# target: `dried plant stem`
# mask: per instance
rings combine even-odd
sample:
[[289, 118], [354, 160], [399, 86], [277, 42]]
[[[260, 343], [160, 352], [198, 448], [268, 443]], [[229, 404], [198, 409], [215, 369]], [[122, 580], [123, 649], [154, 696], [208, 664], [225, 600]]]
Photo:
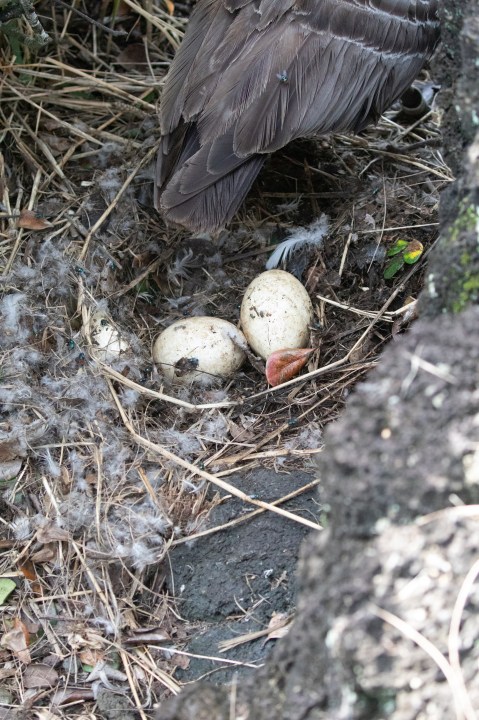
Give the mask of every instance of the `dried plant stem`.
[[[222, 525], [213, 527], [203, 531], [198, 532], [183, 538], [180, 538], [171, 542], [171, 546], [183, 544], [192, 540], [207, 536], [240, 524], [252, 518], [265, 512], [266, 508], [261, 508], [240, 516]], [[276, 506], [302, 494], [315, 487], [320, 483], [319, 478], [298, 489], [270, 503], [271, 506]]]
[[158, 140], [155, 144], [146, 154], [130, 173], [116, 194], [114, 199], [109, 205], [90, 229], [86, 237], [81, 251], [78, 258], [81, 262], [85, 258], [90, 242], [92, 238], [102, 225], [116, 206], [119, 200], [134, 179], [140, 169], [148, 163], [157, 153], [161, 140]]
[[[11, 269], [22, 240], [23, 234], [23, 229], [19, 228], [16, 239], [4, 270], [4, 274], [7, 274]], [[29, 210], [33, 210], [41, 180], [42, 173], [39, 169], [35, 175], [35, 176], [27, 208]]]
[[474, 712], [471, 707], [468, 693], [465, 684], [460, 663], [460, 627], [467, 600], [479, 575], [479, 558], [472, 566], [468, 572], [464, 580], [458, 593], [452, 614], [448, 638], [448, 647], [449, 661], [459, 683], [462, 691], [462, 696], [467, 702], [467, 709], [472, 713], [471, 718]]
[[464, 689], [462, 674], [458, 674], [438, 648], [419, 632], [408, 623], [392, 613], [377, 606], [372, 606], [371, 609], [372, 614], [380, 618], [395, 628], [427, 653], [444, 675], [448, 683], [452, 693], [456, 710], [456, 716], [457, 720], [477, 720], [477, 716]]
[[274, 631], [280, 630], [291, 624], [293, 620], [293, 616], [288, 615], [274, 625], [274, 628], [268, 627], [240, 636], [235, 637], [229, 640], [223, 641], [218, 644], [220, 652], [226, 652], [238, 646], [252, 641], [256, 639], [270, 635]]
[[216, 476], [201, 469], [183, 459], [159, 445], [150, 441], [137, 433], [124, 410], [110, 380], [107, 380], [111, 394], [125, 426], [138, 444], [186, 469], [190, 472], [210, 482], [237, 497], [245, 502], [275, 513], [317, 531], [322, 529], [318, 524], [301, 517], [295, 514], [277, 507], [273, 505], [250, 497], [234, 486], [220, 479]]
[[322, 367], [269, 389], [260, 392], [253, 395], [249, 396], [249, 400], [256, 399], [289, 387], [298, 383], [307, 381], [346, 364], [356, 351], [362, 344], [373, 328], [382, 317], [387, 309], [403, 289], [417, 269], [417, 266], [413, 266], [400, 285], [393, 291], [388, 299], [377, 313], [368, 326], [360, 336], [344, 357], [326, 366]]

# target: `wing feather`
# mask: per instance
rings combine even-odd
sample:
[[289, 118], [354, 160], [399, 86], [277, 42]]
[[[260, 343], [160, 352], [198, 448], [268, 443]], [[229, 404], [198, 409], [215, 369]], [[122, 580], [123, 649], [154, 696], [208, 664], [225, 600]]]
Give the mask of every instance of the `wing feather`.
[[184, 179], [181, 171], [173, 177], [171, 182], [166, 188], [161, 197], [161, 206], [170, 221], [184, 225], [197, 232], [211, 231], [220, 227], [230, 221], [242, 203], [264, 162], [265, 156], [252, 156], [240, 164], [234, 171], [222, 176], [218, 181], [217, 175], [215, 180], [200, 192], [186, 192], [178, 187]]
[[[160, 105], [160, 120], [162, 133], [166, 134], [173, 131], [181, 121], [193, 119], [196, 112], [201, 112], [201, 93], [198, 97], [198, 78], [202, 78], [206, 93], [208, 83], [215, 85], [220, 77], [213, 75], [214, 51], [218, 46], [218, 37], [222, 37], [231, 23], [231, 15], [218, 0], [202, 0], [197, 5], [191, 17], [185, 37], [176, 54], [165, 82]], [[189, 100], [190, 108], [186, 111], [186, 105]], [[190, 102], [192, 97], [196, 98], [195, 103]]]
[[175, 218], [193, 228], [220, 227], [242, 201], [262, 163], [264, 155], [282, 147], [295, 138], [338, 131], [358, 131], [374, 120], [408, 87], [432, 52], [438, 39], [437, 0], [198, 0], [183, 42], [171, 66], [161, 101], [161, 128], [164, 136], [158, 159], [158, 200], [168, 217]]

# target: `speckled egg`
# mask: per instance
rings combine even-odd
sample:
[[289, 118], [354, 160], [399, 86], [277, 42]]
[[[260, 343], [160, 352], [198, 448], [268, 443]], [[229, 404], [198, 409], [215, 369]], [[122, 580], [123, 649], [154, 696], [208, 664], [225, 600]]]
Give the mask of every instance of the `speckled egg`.
[[313, 307], [309, 296], [303, 285], [291, 274], [282, 270], [274, 269], [263, 273], [256, 277], [246, 289], [241, 308], [241, 326], [248, 343], [258, 355], [265, 359], [272, 353], [280, 349], [301, 348], [307, 346], [309, 335], [309, 329], [313, 316]]
[[162, 332], [155, 341], [153, 348], [153, 358], [164, 375], [171, 380], [184, 384], [195, 382], [207, 385], [213, 382], [218, 378], [223, 379], [230, 377], [240, 368], [245, 358], [246, 341], [243, 334], [231, 322], [215, 317], [202, 317], [198, 316], [176, 321]]

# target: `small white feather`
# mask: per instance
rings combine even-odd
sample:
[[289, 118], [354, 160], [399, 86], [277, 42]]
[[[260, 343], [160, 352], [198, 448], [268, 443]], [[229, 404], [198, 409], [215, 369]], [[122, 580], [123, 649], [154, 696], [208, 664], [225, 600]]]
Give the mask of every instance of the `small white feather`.
[[266, 269], [269, 270], [276, 268], [283, 262], [287, 261], [293, 251], [297, 249], [301, 246], [320, 246], [324, 238], [329, 232], [329, 217], [324, 213], [308, 227], [299, 227], [291, 229], [289, 232], [290, 237], [282, 243], [280, 243], [268, 260], [266, 264]]

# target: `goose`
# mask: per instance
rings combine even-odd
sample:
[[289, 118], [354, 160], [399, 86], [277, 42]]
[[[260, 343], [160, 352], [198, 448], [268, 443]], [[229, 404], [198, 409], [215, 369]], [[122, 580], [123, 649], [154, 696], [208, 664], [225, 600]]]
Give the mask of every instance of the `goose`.
[[161, 141], [157, 157], [155, 183], [155, 206], [168, 222], [181, 225], [193, 232], [213, 232], [222, 228], [230, 221], [244, 200], [268, 155], [298, 138], [326, 135], [330, 133], [358, 133], [373, 122], [409, 87], [433, 52], [439, 38], [438, 0], [198, 0], [190, 18], [185, 35], [167, 74], [160, 102]]

